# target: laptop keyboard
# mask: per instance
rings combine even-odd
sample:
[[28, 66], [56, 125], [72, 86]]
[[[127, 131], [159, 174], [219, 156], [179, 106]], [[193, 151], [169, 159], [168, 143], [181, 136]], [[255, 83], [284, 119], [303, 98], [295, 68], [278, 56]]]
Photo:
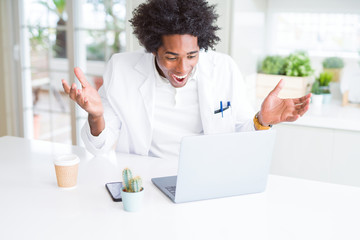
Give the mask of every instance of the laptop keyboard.
[[175, 196], [176, 188], [176, 186], [169, 186], [164, 188], [166, 189], [174, 196]]

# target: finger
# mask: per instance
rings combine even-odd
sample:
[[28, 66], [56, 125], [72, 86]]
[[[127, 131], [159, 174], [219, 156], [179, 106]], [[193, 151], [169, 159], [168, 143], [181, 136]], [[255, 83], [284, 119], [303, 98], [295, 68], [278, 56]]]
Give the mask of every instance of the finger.
[[291, 122], [295, 121], [301, 116], [299, 115], [293, 115], [288, 117], [287, 117], [286, 121]]
[[76, 101], [76, 89], [77, 91], [76, 85], [74, 82], [71, 86], [69, 95], [72, 100]]
[[76, 102], [81, 106], [83, 106], [84, 100], [83, 102], [83, 98], [82, 91], [79, 89], [77, 89], [76, 94]]
[[295, 110], [299, 110], [303, 108], [304, 108], [305, 105], [310, 103], [310, 99], [306, 99], [305, 101], [295, 105]]
[[85, 76], [81, 69], [79, 67], [75, 67], [74, 70], [74, 72], [76, 76], [81, 84], [83, 88], [87, 87], [89, 84], [86, 80]]
[[285, 83], [284, 82], [282, 78], [275, 87], [270, 93], [271, 94], [276, 95], [274, 96], [278, 96], [279, 93], [282, 89]]
[[86, 108], [87, 107], [89, 103], [87, 98], [85, 96], [84, 99], [84, 108]]
[[82, 108], [84, 109], [88, 109], [89, 105], [89, 101], [88, 101], [87, 97], [83, 97], [83, 103]]
[[70, 87], [67, 82], [63, 79], [60, 81], [62, 81], [62, 85], [65, 92], [65, 93], [69, 94], [70, 90]]
[[303, 116], [308, 110], [310, 106], [309, 102], [308, 104], [307, 102], [304, 107], [302, 108], [304, 109], [299, 110], [298, 113], [300, 116]]
[[295, 111], [300, 111], [302, 108], [303, 110], [304, 104], [298, 104], [300, 105], [295, 105]]
[[305, 102], [306, 100], [310, 99], [311, 95], [311, 93], [308, 94], [300, 98], [293, 99], [294, 104], [301, 104]]
[[295, 112], [302, 112], [304, 108], [308, 107], [310, 103], [310, 99], [307, 99], [306, 101], [300, 104], [296, 105], [295, 106]]

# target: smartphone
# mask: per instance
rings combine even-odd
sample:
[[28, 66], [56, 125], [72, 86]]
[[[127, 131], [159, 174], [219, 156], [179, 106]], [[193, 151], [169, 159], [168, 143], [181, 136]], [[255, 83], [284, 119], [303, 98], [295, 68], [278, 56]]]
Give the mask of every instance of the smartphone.
[[122, 182], [109, 182], [111, 183], [106, 183], [105, 186], [109, 193], [113, 201], [118, 202], [122, 201], [121, 192], [122, 186], [123, 188]]

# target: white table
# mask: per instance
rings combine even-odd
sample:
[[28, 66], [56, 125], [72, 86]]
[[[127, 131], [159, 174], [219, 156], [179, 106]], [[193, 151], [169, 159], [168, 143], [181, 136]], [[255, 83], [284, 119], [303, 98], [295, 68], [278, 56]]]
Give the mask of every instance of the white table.
[[[0, 137], [0, 239], [218, 239], [274, 239], [278, 240], [315, 239], [360, 239], [360, 188], [318, 182], [270, 175], [266, 192], [264, 193], [181, 204], [174, 204], [151, 183], [150, 178], [176, 174], [177, 163], [154, 158], [122, 154], [93, 158], [83, 148], [11, 137]], [[145, 201], [144, 209], [136, 214], [123, 211], [122, 203], [113, 202], [105, 189], [104, 183], [121, 180], [121, 170], [127, 166], [132, 168], [134, 173], [144, 177]], [[64, 190], [57, 187], [52, 159], [55, 155], [63, 153], [76, 153], [81, 159], [79, 171], [78, 187], [72, 190]]]
[[303, 126], [320, 128], [341, 130], [348, 131], [352, 131], [360, 133], [360, 125], [356, 123], [358, 123], [360, 119], [360, 108], [356, 107], [348, 106], [342, 106], [342, 102], [335, 100], [328, 104], [324, 104], [320, 107], [315, 106], [311, 103], [308, 111], [305, 115], [294, 122], [286, 122], [281, 124], [297, 126]]

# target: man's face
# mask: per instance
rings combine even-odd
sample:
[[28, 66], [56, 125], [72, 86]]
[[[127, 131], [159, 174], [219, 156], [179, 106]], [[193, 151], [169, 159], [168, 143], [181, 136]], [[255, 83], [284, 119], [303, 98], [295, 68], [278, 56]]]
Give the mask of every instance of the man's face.
[[160, 75], [168, 79], [170, 83], [173, 87], [178, 88], [185, 86], [187, 82], [189, 76], [193, 69], [196, 65], [198, 61], [199, 57], [199, 50], [198, 41], [197, 37], [190, 35], [177, 35], [166, 35], [162, 36], [162, 42], [164, 44], [160, 47], [156, 53], [152, 53], [156, 56], [157, 69]]

